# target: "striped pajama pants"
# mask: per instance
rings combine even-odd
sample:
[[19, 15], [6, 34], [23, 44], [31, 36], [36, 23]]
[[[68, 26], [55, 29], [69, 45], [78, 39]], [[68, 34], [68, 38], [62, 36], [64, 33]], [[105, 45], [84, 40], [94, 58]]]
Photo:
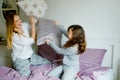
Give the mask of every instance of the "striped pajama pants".
[[17, 58], [14, 62], [13, 60], [13, 65], [16, 70], [18, 71], [21, 76], [29, 76], [31, 73], [30, 69], [30, 65], [36, 66], [44, 64], [50, 64], [51, 62], [44, 58], [34, 53], [33, 53], [31, 57], [32, 58], [25, 59]]

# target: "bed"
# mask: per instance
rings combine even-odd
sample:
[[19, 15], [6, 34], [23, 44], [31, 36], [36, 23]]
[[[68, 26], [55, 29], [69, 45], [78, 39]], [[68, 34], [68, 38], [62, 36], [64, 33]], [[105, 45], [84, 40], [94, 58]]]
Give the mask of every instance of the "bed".
[[[103, 43], [104, 44], [99, 44], [97, 39], [97, 42], [95, 39], [93, 40], [88, 39], [87, 44], [88, 44], [88, 48], [86, 53], [90, 53], [91, 49], [93, 53], [94, 52], [98, 53], [98, 51], [101, 52], [98, 50], [104, 50], [104, 49], [108, 51], [105, 54], [103, 53], [100, 54], [104, 54], [103, 60], [102, 63], [101, 67], [100, 65], [91, 65], [91, 62], [89, 65], [88, 63], [86, 64], [83, 62], [85, 62], [83, 58], [81, 62], [82, 63], [83, 63], [85, 64], [80, 65], [82, 69], [77, 75], [78, 77], [77, 76], [76, 80], [113, 80], [114, 77], [112, 67], [112, 49], [111, 45]], [[10, 67], [4, 66], [0, 66], [0, 80], [59, 80], [58, 78], [52, 77], [46, 77], [46, 74], [52, 69], [57, 66], [56, 64], [53, 64], [49, 65], [45, 65], [34, 67], [36, 66], [31, 66], [30, 68], [32, 72], [31, 76], [29, 77], [20, 77], [18, 72], [12, 68]], [[84, 59], [86, 55], [84, 57], [84, 54], [81, 58], [83, 57]], [[94, 41], [94, 45], [92, 44]]]
[[[103, 39], [92, 37], [87, 37], [87, 48], [84, 54], [80, 55], [80, 68], [81, 68], [79, 72], [78, 73], [77, 75], [76, 73], [76, 80], [112, 80], [114, 79], [113, 62], [113, 46], [110, 41]], [[20, 77], [19, 73], [14, 69], [10, 66], [1, 65], [0, 68], [0, 80], [61, 80], [55, 77], [47, 77], [46, 74], [52, 69], [58, 65], [59, 64], [53, 63], [48, 65], [46, 64], [47, 65], [35, 66], [30, 66], [31, 73], [30, 77]], [[62, 43], [63, 45], [66, 40], [65, 36], [62, 35], [61, 39], [62, 41], [61, 45]], [[47, 25], [48, 20], [47, 22], [45, 22]], [[46, 50], [49, 50], [47, 49], [43, 48]], [[52, 62], [52, 59], [48, 59], [51, 60]], [[9, 59], [11, 58], [6, 58]], [[35, 46], [34, 48], [36, 48]], [[3, 52], [2, 54], [4, 54]], [[45, 27], [45, 24], [44, 25]], [[37, 46], [38, 48], [38, 45]]]

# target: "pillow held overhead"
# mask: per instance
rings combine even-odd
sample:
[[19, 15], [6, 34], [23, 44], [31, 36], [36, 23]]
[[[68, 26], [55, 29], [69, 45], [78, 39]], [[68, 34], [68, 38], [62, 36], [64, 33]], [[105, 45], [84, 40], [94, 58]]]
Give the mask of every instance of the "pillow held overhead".
[[33, 15], [35, 18], [43, 17], [45, 13], [46, 8], [47, 10], [47, 5], [44, 0], [21, 0], [17, 2], [18, 6], [25, 12], [27, 16]]

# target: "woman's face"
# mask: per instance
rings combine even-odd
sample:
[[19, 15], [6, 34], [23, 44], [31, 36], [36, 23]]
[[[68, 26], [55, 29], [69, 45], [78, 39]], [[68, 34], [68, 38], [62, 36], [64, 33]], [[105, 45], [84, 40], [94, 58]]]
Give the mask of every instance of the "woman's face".
[[72, 39], [73, 35], [72, 34], [72, 29], [69, 29], [68, 34], [69, 39]]
[[19, 16], [17, 15], [15, 15], [14, 18], [14, 24], [16, 29], [21, 29], [22, 27], [22, 22]]

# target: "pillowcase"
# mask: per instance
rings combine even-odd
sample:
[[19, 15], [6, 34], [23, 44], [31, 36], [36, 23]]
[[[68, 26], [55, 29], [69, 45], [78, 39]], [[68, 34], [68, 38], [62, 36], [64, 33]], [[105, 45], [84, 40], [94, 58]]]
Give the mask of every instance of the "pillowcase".
[[38, 45], [38, 54], [43, 57], [47, 59], [53, 63], [62, 64], [63, 55], [59, 54], [56, 53], [50, 46], [46, 44], [41, 44], [43, 45]]
[[40, 17], [43, 17], [46, 9], [47, 9], [47, 4], [43, 1], [45, 0], [21, 0], [17, 2], [18, 6], [27, 14], [27, 16], [33, 15], [36, 19]]
[[102, 62], [103, 59], [106, 51], [105, 49], [97, 49], [91, 48], [87, 48], [85, 52], [84, 53], [80, 55], [80, 68], [82, 69], [96, 66], [101, 66]]
[[48, 38], [52, 40], [59, 48], [61, 45], [62, 34], [58, 27], [57, 26], [59, 25], [55, 25], [55, 24], [54, 20], [50, 20], [41, 18], [39, 19], [38, 20], [37, 27], [38, 25], [37, 30], [37, 38], [38, 52], [39, 55], [46, 58], [50, 61], [53, 62], [57, 60], [59, 61], [57, 62], [61, 64], [62, 62], [62, 60], [60, 60], [64, 57], [61, 55], [56, 53], [49, 45], [45, 44], [45, 39]]
[[40, 45], [45, 43], [45, 39], [48, 38], [52, 40], [56, 45], [60, 47], [61, 46], [61, 42], [62, 34], [58, 27], [56, 27], [60, 25], [56, 25], [54, 21], [55, 20], [51, 20], [40, 18], [38, 20], [37, 27], [38, 25], [37, 30], [37, 45]]

